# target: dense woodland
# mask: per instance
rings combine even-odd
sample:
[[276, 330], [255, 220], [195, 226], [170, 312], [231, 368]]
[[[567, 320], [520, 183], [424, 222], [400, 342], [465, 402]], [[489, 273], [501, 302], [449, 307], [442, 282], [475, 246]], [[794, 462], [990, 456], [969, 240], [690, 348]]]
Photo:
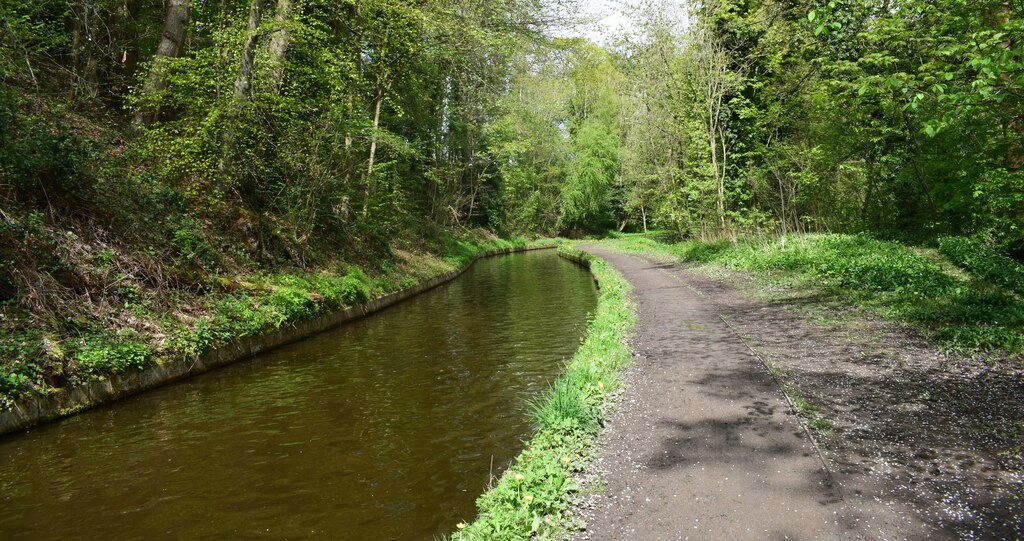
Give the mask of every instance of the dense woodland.
[[[1024, 255], [1024, 6], [1004, 0], [698, 0], [682, 4], [643, 0], [623, 3], [634, 25], [601, 45], [571, 36], [579, 5], [549, 0], [5, 0], [0, 3], [0, 265], [5, 393], [68, 380], [76, 362], [143, 357], [180, 327], [195, 330], [219, 293], [236, 294], [244, 277], [284, 272], [307, 276], [328, 271], [359, 277], [350, 263], [386, 272], [397, 250], [446, 252], [461, 231], [483, 228], [504, 236], [576, 236], [610, 231], [666, 230], [682, 238], [719, 239], [784, 233], [851, 232], [926, 244], [946, 235], [968, 236], [1006, 254]], [[97, 353], [88, 337], [100, 335], [120, 349]], [[264, 289], [276, 294], [285, 288], [280, 279]], [[191, 313], [168, 307], [193, 304]]]

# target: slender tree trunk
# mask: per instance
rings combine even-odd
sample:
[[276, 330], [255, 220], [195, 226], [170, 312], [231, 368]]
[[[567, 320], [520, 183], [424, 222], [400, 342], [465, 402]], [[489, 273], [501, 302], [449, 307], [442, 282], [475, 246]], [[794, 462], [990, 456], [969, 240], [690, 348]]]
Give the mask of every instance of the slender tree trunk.
[[264, 4], [265, 0], [252, 0], [247, 28], [247, 35], [241, 52], [239, 70], [234, 83], [233, 108], [235, 113], [238, 114], [248, 100], [252, 84], [252, 75], [255, 59], [256, 47], [259, 36], [257, 31], [261, 22]]
[[[161, 38], [143, 90], [143, 96], [150, 97], [161, 92], [167, 87], [167, 59], [177, 58], [182, 52], [190, 16], [190, 0], [168, 0], [168, 9]], [[155, 108], [148, 106], [143, 106], [137, 111], [133, 122], [136, 127], [143, 127], [151, 125], [155, 121], [159, 111]]]
[[[721, 230], [725, 233], [727, 228], [725, 217], [724, 194], [724, 188], [728, 167], [728, 152], [727, 143], [724, 131], [720, 123], [718, 124], [719, 135], [719, 140], [721, 147], [721, 163], [718, 186], [718, 210]], [[718, 104], [720, 109], [721, 103]]]
[[270, 82], [272, 91], [276, 94], [280, 94], [284, 75], [287, 52], [290, 45], [290, 35], [287, 26], [291, 19], [291, 14], [293, 6], [292, 0], [277, 0], [275, 19], [278, 27], [272, 37], [268, 48], [271, 64]]
[[352, 56], [356, 67], [355, 74], [349, 78], [347, 86], [347, 106], [345, 122], [344, 147], [344, 207], [347, 213], [349, 206], [353, 174], [355, 167], [353, 153], [354, 140], [352, 130], [353, 120], [355, 116], [356, 102], [358, 93], [357, 80], [362, 74], [362, 37], [359, 31], [359, 4], [353, 1], [348, 10], [348, 18], [351, 24], [348, 35]]
[[788, 224], [786, 195], [782, 176], [778, 170], [779, 169], [773, 167], [773, 173], [778, 181], [780, 202], [781, 226], [781, 234], [784, 235], [788, 232]]
[[218, 185], [223, 190], [223, 180], [231, 170], [235, 150], [236, 138], [236, 125], [244, 110], [249, 100], [252, 83], [252, 75], [255, 59], [256, 47], [259, 36], [257, 31], [260, 25], [265, 0], [252, 0], [249, 16], [246, 39], [242, 48], [238, 73], [233, 86], [233, 97], [228, 112], [226, 126], [223, 137], [222, 154], [218, 169]]
[[98, 93], [97, 76], [97, 64], [95, 38], [92, 34], [97, 23], [95, 19], [95, 7], [87, 0], [82, 0], [74, 2], [72, 11], [74, 18], [72, 34], [72, 67], [74, 71], [75, 81], [71, 88], [72, 98], [83, 97], [90, 99], [96, 97]]
[[718, 139], [719, 131], [717, 124], [717, 112], [714, 107], [709, 107], [708, 111], [709, 119], [708, 125], [709, 141], [713, 171], [716, 188], [716, 206], [718, 221], [723, 233], [725, 229], [724, 202], [724, 177], [720, 165], [720, 159], [718, 153], [718, 149], [719, 143]]
[[380, 123], [380, 115], [383, 101], [384, 89], [379, 79], [376, 86], [376, 92], [374, 100], [374, 111], [372, 131], [368, 162], [367, 175], [364, 184], [364, 200], [362, 213], [364, 217], [368, 214], [368, 206], [371, 193], [370, 189], [375, 163], [376, 152], [378, 139], [378, 131]]
[[115, 88], [114, 92], [117, 98], [117, 107], [123, 109], [123, 101], [134, 78], [138, 67], [139, 57], [139, 50], [138, 45], [141, 36], [139, 20], [142, 9], [142, 0], [126, 0], [118, 12], [120, 21], [118, 25], [118, 48], [121, 52], [120, 57], [116, 59], [117, 65], [111, 70], [116, 78]]

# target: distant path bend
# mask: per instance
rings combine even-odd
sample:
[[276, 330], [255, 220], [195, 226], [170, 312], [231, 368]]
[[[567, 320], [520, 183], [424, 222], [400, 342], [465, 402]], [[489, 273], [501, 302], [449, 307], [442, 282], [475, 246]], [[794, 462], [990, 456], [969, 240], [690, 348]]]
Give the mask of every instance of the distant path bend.
[[751, 539], [852, 539], [861, 537], [842, 526], [843, 502], [815, 448], [773, 378], [722, 318], [715, 303], [688, 285], [679, 269], [635, 256], [584, 246], [585, 250], [608, 261], [631, 282], [640, 315], [633, 349], [639, 357], [621, 408], [611, 422], [595, 465], [607, 487], [586, 499], [582, 513], [588, 528], [576, 537], [582, 540], [623, 541], [652, 541], [686, 539], [718, 539], [732, 541]]

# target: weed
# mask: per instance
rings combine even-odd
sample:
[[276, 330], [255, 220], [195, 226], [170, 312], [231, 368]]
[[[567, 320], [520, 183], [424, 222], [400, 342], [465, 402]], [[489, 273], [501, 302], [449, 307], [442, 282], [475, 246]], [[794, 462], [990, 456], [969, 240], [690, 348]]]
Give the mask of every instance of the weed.
[[151, 351], [147, 345], [132, 339], [123, 340], [102, 335], [96, 335], [85, 340], [84, 344], [78, 349], [75, 355], [76, 359], [85, 369], [88, 373], [97, 376], [122, 373], [132, 370], [138, 370], [146, 367], [150, 361]]

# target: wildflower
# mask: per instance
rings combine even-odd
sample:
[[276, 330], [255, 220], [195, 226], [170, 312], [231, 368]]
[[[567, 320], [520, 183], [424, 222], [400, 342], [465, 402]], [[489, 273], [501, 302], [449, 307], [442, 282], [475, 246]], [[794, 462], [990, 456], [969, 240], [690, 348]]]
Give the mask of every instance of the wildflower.
[[465, 529], [467, 525], [465, 523], [461, 522], [456, 525], [457, 529], [461, 530]]
[[519, 481], [523, 481], [525, 478], [522, 474], [518, 474], [518, 472], [515, 476], [515, 480]]
[[561, 459], [561, 460], [564, 464], [568, 464], [572, 461], [571, 460], [568, 456], [563, 456]]
[[524, 497], [525, 501], [528, 503], [533, 501], [534, 497], [530, 494], [526, 494]]

